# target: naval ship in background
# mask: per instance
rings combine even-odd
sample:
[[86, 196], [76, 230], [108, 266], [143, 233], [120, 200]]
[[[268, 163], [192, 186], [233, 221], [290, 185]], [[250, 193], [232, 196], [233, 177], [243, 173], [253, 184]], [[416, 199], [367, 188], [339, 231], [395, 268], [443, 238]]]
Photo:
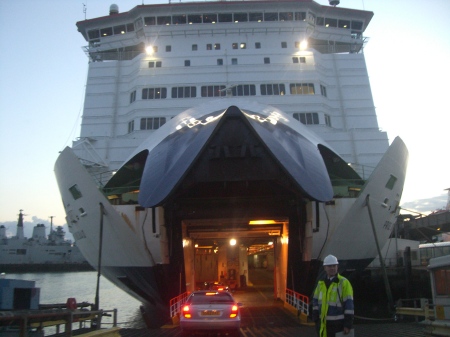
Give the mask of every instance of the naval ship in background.
[[7, 228], [3, 225], [0, 226], [0, 272], [23, 272], [46, 271], [77, 271], [92, 270], [92, 268], [82, 254], [76, 245], [70, 240], [65, 239], [65, 232], [62, 226], [57, 226], [54, 230], [51, 224], [49, 236], [46, 236], [46, 229], [44, 224], [38, 224], [33, 228], [32, 237], [28, 238], [24, 236], [24, 215], [20, 209], [15, 236], [8, 237], [6, 232]]
[[336, 7], [338, 0], [325, 7], [311, 0], [246, 0], [240, 1], [205, 1], [139, 5], [126, 12], [119, 12], [117, 4], [111, 5], [109, 15], [77, 22], [77, 29], [87, 41], [88, 73], [80, 137], [61, 152], [54, 166], [69, 229], [87, 260], [112, 282], [146, 304], [156, 325], [167, 319], [170, 299], [195, 289], [200, 281], [222, 279], [237, 287], [245, 285], [254, 259], [263, 251], [271, 256], [266, 262], [274, 272], [274, 296], [283, 300], [289, 290], [310, 296], [326, 254], [338, 256], [341, 274], [364, 269], [375, 257], [390, 235], [397, 216], [406, 173], [408, 150], [398, 136], [390, 144], [387, 134], [379, 129], [363, 52], [366, 41], [364, 33], [373, 16], [373, 12]]

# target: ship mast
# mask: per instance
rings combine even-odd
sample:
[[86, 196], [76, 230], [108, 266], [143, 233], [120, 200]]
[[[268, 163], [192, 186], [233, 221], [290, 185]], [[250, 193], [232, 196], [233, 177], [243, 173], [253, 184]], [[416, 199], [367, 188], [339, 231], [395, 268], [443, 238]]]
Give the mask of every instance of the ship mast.
[[24, 210], [20, 209], [19, 213], [18, 224], [17, 222], [16, 238], [19, 239], [24, 239], [24, 233], [23, 222], [23, 218], [24, 214], [22, 213], [23, 211]]

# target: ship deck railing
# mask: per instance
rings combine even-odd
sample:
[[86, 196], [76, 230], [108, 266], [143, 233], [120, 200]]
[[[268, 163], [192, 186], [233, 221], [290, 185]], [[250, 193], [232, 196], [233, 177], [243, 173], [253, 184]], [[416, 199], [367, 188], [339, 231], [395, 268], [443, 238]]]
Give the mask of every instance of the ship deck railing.
[[[43, 331], [44, 328], [54, 327], [55, 332], [53, 336], [59, 336], [63, 333], [64, 336], [72, 336], [75, 331], [85, 332], [99, 330], [101, 329], [101, 321], [103, 316], [113, 316], [113, 327], [117, 327], [117, 309], [109, 310], [92, 310], [78, 309], [72, 310], [59, 308], [56, 304], [56, 309], [34, 310], [0, 311], [0, 331], [4, 330], [7, 331], [15, 330], [18, 337], [27, 337], [32, 335], [37, 331]], [[53, 335], [45, 333], [46, 336], [51, 336]]]

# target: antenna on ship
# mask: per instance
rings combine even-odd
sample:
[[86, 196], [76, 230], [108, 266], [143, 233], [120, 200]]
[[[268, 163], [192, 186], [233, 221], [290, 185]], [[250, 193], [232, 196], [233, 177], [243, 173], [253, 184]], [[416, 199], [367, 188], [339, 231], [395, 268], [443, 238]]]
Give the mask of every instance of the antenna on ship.
[[339, 6], [340, 0], [329, 0], [330, 7], [331, 6], [336, 7], [338, 4]]
[[51, 221], [50, 233], [52, 233], [53, 223], [53, 218], [56, 216], [50, 216], [48, 217], [52, 220]]
[[86, 21], [87, 6], [87, 5], [83, 3], [83, 8], [84, 18]]

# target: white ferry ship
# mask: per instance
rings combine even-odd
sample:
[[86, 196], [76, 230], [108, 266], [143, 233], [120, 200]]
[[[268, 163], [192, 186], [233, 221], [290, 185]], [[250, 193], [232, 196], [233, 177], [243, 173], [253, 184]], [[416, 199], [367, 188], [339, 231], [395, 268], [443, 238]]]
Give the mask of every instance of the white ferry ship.
[[24, 236], [24, 215], [20, 209], [16, 230], [16, 235], [11, 237], [7, 237], [7, 228], [3, 225], [0, 226], [0, 272], [20, 272], [43, 271], [72, 271], [91, 270], [91, 268], [76, 245], [70, 240], [65, 239], [65, 232], [62, 226], [51, 226], [49, 236], [46, 235], [46, 228], [44, 224], [38, 224], [33, 228], [32, 237], [28, 238]]
[[283, 300], [287, 289], [310, 295], [324, 256], [331, 253], [339, 258], [341, 273], [364, 268], [371, 262], [390, 235], [397, 214], [405, 177], [408, 153], [405, 145], [398, 136], [390, 145], [387, 134], [379, 129], [364, 57], [365, 31], [373, 16], [373, 12], [321, 5], [311, 0], [206, 1], [140, 5], [121, 13], [116, 5], [111, 5], [109, 15], [78, 22], [76, 26], [87, 42], [85, 51], [89, 61], [84, 110], [80, 138], [62, 152], [55, 165], [55, 172], [71, 232], [86, 258], [110, 280], [164, 316], [171, 298], [194, 289], [199, 281], [219, 278], [237, 286], [244, 285], [253, 265], [247, 255], [264, 256], [275, 276], [274, 295]]

